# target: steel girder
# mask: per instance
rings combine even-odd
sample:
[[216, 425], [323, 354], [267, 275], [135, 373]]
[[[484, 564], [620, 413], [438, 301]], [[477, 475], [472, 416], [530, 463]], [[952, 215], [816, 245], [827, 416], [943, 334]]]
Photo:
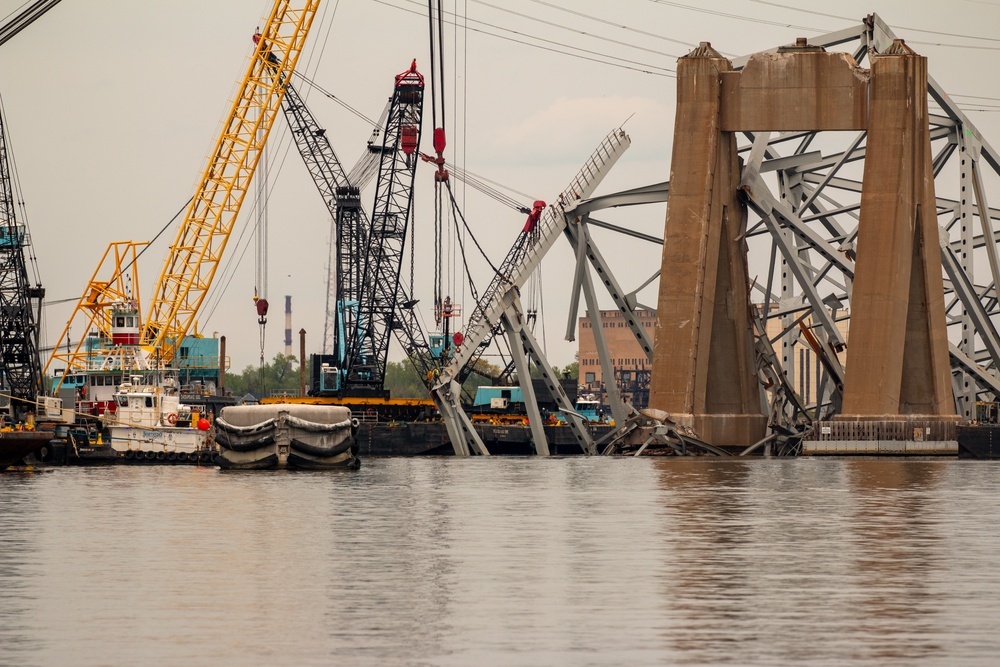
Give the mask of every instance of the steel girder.
[[[515, 344], [509, 332], [512, 328], [510, 320], [505, 323], [508, 310], [518, 299], [519, 290], [538, 267], [543, 257], [560, 237], [567, 224], [567, 209], [583, 198], [589, 197], [630, 144], [630, 139], [620, 128], [611, 132], [601, 143], [554, 204], [545, 209], [535, 229], [521, 232], [491, 283], [473, 310], [464, 334], [464, 341], [448, 364], [441, 372], [430, 392], [445, 420], [456, 455], [467, 455], [473, 451], [482, 453], [487, 450], [460, 405], [460, 382], [464, 370], [473, 368], [501, 329], [506, 333], [516, 365], [521, 342]], [[522, 371], [519, 375], [522, 391], [530, 397], [530, 373]], [[538, 349], [539, 368], [551, 368]], [[536, 436], [536, 449], [540, 446]]]
[[[957, 398], [960, 414], [971, 418], [976, 397], [985, 392], [995, 394], [996, 368], [997, 337], [992, 320], [998, 313], [995, 295], [1000, 270], [994, 222], [1000, 215], [988, 205], [984, 173], [990, 170], [999, 175], [997, 153], [931, 77], [927, 92], [945, 113], [929, 116], [932, 145], [938, 146], [933, 162], [939, 219], [942, 227], [942, 260], [946, 275], [946, 301], [949, 305], [949, 326], [954, 328], [951, 359], [954, 371], [965, 376]], [[781, 143], [791, 142], [797, 162], [778, 157], [764, 158], [753, 175], [754, 159], [748, 159], [748, 177], [755, 190], [747, 192], [751, 206], [760, 214], [766, 212], [754, 204], [765, 198], [772, 203], [779, 201], [786, 209], [779, 225], [763, 216], [764, 225], [752, 225], [748, 237], [768, 234], [796, 276], [798, 290], [809, 298], [804, 306], [819, 329], [833, 338], [840, 336], [827, 308], [814, 298], [845, 291], [849, 302], [857, 224], [856, 212], [861, 186], [860, 175], [841, 174], [845, 167], [865, 158], [864, 132], [859, 135], [844, 149], [823, 155], [811, 153], [812, 160], [801, 161], [803, 147], [819, 144], [815, 136], [804, 137], [801, 133], [786, 133], [769, 139], [768, 146], [776, 157]], [[878, 52], [889, 46], [896, 35], [874, 14], [856, 31], [857, 55], [866, 56], [870, 47]], [[778, 233], [786, 229], [796, 236], [799, 260], [792, 262], [790, 245]], [[842, 32], [809, 40], [809, 44], [844, 44]], [[973, 250], [985, 248], [986, 271], [976, 271]], [[781, 195], [774, 195], [764, 183], [764, 174], [776, 176]], [[946, 166], [960, 155], [957, 183], [950, 179]], [[741, 148], [752, 156], [755, 148], [752, 142]], [[985, 367], [976, 362], [985, 359], [993, 362]]]
[[[817, 400], [808, 405], [795, 392], [794, 364], [783, 365], [779, 354], [768, 354], [772, 370], [782, 375], [788, 405], [773, 420], [789, 419], [807, 409], [815, 415], [837, 408], [843, 371], [838, 354], [846, 340], [838, 325], [849, 317], [866, 133], [840, 133], [799, 131], [759, 137], [749, 134], [739, 150], [747, 158], [742, 187], [750, 208], [759, 218], [749, 221], [746, 237], [752, 263], [764, 260], [769, 278], [765, 287], [756, 286], [775, 307], [762, 309], [763, 324], [776, 317], [782, 321], [781, 333], [770, 342], [789, 350], [799, 338], [802, 322], [827, 356]], [[1000, 174], [1000, 156], [935, 80], [929, 77], [928, 94], [942, 111], [929, 115], [937, 207], [940, 226], [952, 369], [955, 376], [959, 412], [967, 418], [973, 416], [975, 398], [985, 395], [1000, 398], [1000, 344], [994, 322], [1000, 311], [997, 295], [1000, 278], [1000, 252], [996, 248], [1000, 210], [989, 207], [989, 188]], [[587, 230], [589, 224], [617, 232], [616, 245], [629, 238], [662, 243], [659, 238], [590, 218], [599, 209], [665, 202], [670, 183], [657, 183], [578, 202], [565, 212], [577, 216], [579, 224], [566, 227], [565, 234], [577, 252], [566, 335], [572, 341], [581, 293], [587, 297], [598, 338], [600, 320], [594, 288], [587, 289], [591, 266], [598, 272], [614, 303], [626, 315], [637, 306], [637, 293], [656, 279], [656, 274], [630, 291], [614, 278]], [[808, 39], [808, 44], [848, 51], [861, 64], [871, 52], [883, 52], [897, 36], [877, 15], [870, 15], [856, 26]], [[597, 339], [604, 375], [613, 377], [609, 354]], [[776, 299], [771, 288], [775, 277], [782, 282], [783, 292]], [[974, 251], [985, 250], [981, 271], [974, 261]], [[748, 57], [733, 59], [735, 70], [744, 67]], [[542, 257], [534, 257], [526, 270], [534, 270]]]

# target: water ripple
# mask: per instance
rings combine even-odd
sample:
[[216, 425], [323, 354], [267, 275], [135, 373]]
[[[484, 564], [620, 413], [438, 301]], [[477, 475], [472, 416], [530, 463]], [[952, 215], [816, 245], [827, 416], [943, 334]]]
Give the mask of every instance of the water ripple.
[[347, 474], [275, 473], [236, 474], [196, 468], [67, 468], [43, 474], [0, 476], [0, 664], [39, 665], [189, 664], [194, 665], [350, 664], [355, 665], [646, 665], [835, 665], [994, 664], [1000, 647], [993, 628], [1000, 615], [1000, 567], [997, 563], [1000, 476], [994, 463], [924, 460], [525, 459], [496, 457], [489, 459], [375, 459]]

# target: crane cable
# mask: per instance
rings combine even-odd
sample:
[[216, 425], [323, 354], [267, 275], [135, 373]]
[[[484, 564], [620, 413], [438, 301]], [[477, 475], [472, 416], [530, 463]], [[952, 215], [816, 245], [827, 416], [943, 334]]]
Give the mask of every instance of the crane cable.
[[256, 199], [257, 224], [256, 229], [256, 254], [255, 259], [256, 271], [253, 301], [258, 316], [259, 334], [259, 356], [260, 392], [265, 391], [265, 337], [268, 305], [267, 293], [268, 253], [268, 166], [268, 151], [266, 145], [261, 145], [259, 163], [255, 176], [257, 182]]
[[[459, 207], [457, 202], [453, 196], [449, 181], [446, 185], [452, 207], [452, 211], [463, 224], [464, 228], [475, 245], [490, 267], [496, 276], [502, 276], [499, 270], [492, 262], [478, 241], [473, 233]], [[460, 240], [462, 258], [474, 301], [478, 301], [478, 297], [469, 270], [464, 245]]]
[[[445, 161], [443, 155], [446, 143], [444, 128], [445, 124], [443, 42], [443, 15], [441, 0], [437, 0], [435, 18], [435, 0], [428, 0], [428, 14], [430, 83], [433, 135], [433, 146], [437, 157], [429, 159], [438, 167], [435, 176], [434, 223], [434, 312], [436, 325], [440, 328], [443, 312], [442, 286], [441, 286], [443, 255], [441, 244], [444, 234], [444, 194], [442, 184], [450, 191], [448, 172], [444, 167]], [[442, 122], [438, 123], [438, 104], [440, 100]]]
[[[477, 190], [482, 194], [507, 207], [525, 214], [530, 214], [533, 208], [521, 204], [518, 200], [504, 193], [500, 188], [514, 193], [531, 200], [530, 196], [457, 166], [449, 165], [449, 174], [453, 174], [461, 181]], [[427, 162], [435, 163], [437, 159], [425, 153], [420, 153], [421, 159]]]

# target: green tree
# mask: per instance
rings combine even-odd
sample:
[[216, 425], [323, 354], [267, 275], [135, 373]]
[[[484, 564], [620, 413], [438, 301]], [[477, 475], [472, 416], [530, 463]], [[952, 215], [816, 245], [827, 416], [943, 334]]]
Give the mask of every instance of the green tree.
[[[579, 375], [579, 364], [578, 360], [579, 354], [576, 352], [574, 361], [561, 368], [556, 365], [552, 366], [553, 371], [560, 380], [565, 377], [577, 379]], [[532, 364], [531, 377], [536, 378], [541, 377], [541, 373], [538, 367]]]
[[428, 392], [423, 381], [419, 376], [413, 365], [409, 360], [398, 362], [389, 361], [386, 366], [384, 386], [390, 392], [390, 396], [394, 398], [428, 398]]
[[251, 393], [259, 397], [268, 396], [275, 392], [286, 392], [290, 395], [298, 396], [300, 387], [299, 368], [297, 358], [293, 355], [288, 356], [278, 353], [271, 362], [266, 362], [263, 367], [248, 364], [240, 374], [228, 374], [226, 380], [226, 389], [236, 396], [241, 396]]
[[563, 376], [575, 379], [578, 381], [579, 377], [579, 353], [577, 352], [574, 356], [574, 361], [562, 368], [561, 372]]
[[[385, 377], [385, 387], [393, 398], [429, 398], [429, 392], [425, 384], [425, 378], [421, 378], [409, 360], [398, 362], [387, 362]], [[490, 377], [499, 375], [500, 369], [489, 363], [479, 360], [474, 370], [468, 377], [463, 386], [463, 390], [470, 395], [474, 395], [478, 386], [492, 384]]]

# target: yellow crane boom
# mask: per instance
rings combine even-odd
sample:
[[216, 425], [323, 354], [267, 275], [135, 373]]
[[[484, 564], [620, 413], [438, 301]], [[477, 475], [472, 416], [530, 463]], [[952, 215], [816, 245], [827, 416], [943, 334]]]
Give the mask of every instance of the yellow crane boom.
[[[120, 241], [109, 244], [60, 336], [57, 343], [43, 369], [43, 377], [55, 371], [53, 364], [63, 363], [62, 377], [93, 369], [98, 357], [102, 360], [110, 352], [104, 348], [110, 345], [111, 333], [110, 311], [115, 305], [140, 300], [137, 259], [147, 242]], [[69, 339], [70, 329], [75, 326], [79, 338], [74, 345]], [[88, 335], [91, 331], [100, 334], [93, 340], [88, 342]]]
[[276, 0], [270, 16], [256, 39], [257, 45], [239, 91], [201, 179], [198, 190], [188, 208], [154, 290], [142, 331], [142, 345], [156, 352], [161, 363], [169, 364], [182, 340], [189, 330], [212, 282], [284, 94], [284, 83], [292, 75], [320, 0]]

